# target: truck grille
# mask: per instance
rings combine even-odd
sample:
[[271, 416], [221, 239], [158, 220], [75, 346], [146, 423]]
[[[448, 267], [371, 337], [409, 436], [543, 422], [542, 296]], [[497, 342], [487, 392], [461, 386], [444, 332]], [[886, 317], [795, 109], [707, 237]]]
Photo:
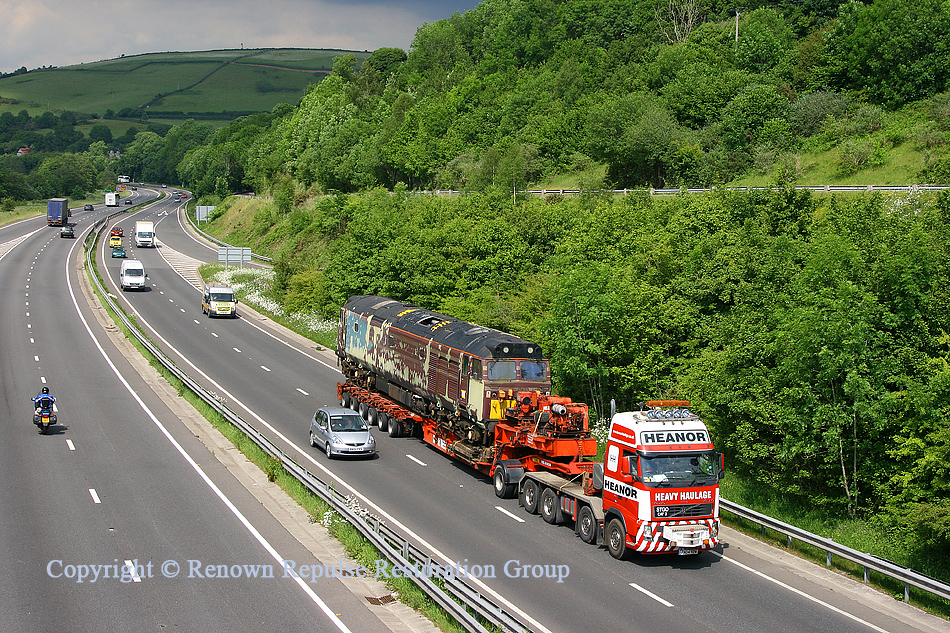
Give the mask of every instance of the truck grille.
[[680, 505], [654, 506], [654, 518], [659, 519], [702, 517], [712, 516], [714, 506], [711, 502], [701, 504], [688, 504]]

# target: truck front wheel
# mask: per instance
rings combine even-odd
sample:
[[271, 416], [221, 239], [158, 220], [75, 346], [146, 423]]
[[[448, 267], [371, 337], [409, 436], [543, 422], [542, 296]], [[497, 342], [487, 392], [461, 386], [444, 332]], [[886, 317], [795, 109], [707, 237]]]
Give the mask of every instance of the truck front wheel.
[[538, 484], [533, 480], [529, 479], [525, 483], [523, 490], [524, 506], [527, 512], [531, 514], [538, 514], [539, 498]]
[[606, 529], [605, 538], [608, 551], [616, 560], [625, 560], [629, 555], [629, 551], [626, 546], [626, 532], [622, 521], [618, 518], [614, 518], [609, 521]]

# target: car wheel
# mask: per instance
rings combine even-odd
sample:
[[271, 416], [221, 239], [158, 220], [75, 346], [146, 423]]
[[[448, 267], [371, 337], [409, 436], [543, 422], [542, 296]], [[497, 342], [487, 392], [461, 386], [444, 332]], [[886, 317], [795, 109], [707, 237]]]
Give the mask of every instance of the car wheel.
[[328, 459], [333, 459], [333, 456], [330, 444], [328, 440], [325, 445], [325, 452]]
[[309, 440], [311, 447], [317, 447], [318, 445], [316, 438], [313, 432], [311, 431], [310, 430], [309, 436]]

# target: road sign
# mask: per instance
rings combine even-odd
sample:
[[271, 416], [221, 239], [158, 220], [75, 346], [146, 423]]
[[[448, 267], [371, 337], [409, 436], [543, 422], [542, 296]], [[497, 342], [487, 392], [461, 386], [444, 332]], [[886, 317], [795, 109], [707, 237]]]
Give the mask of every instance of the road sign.
[[227, 264], [236, 263], [242, 265], [251, 261], [251, 249], [239, 247], [219, 247], [218, 252], [218, 261]]

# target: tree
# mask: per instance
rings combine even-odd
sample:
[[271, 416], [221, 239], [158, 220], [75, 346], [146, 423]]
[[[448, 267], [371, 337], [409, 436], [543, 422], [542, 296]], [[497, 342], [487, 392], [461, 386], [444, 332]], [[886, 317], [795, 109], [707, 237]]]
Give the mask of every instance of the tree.
[[90, 140], [94, 142], [99, 140], [108, 146], [113, 140], [113, 135], [109, 127], [103, 124], [97, 124], [92, 126], [88, 135]]

